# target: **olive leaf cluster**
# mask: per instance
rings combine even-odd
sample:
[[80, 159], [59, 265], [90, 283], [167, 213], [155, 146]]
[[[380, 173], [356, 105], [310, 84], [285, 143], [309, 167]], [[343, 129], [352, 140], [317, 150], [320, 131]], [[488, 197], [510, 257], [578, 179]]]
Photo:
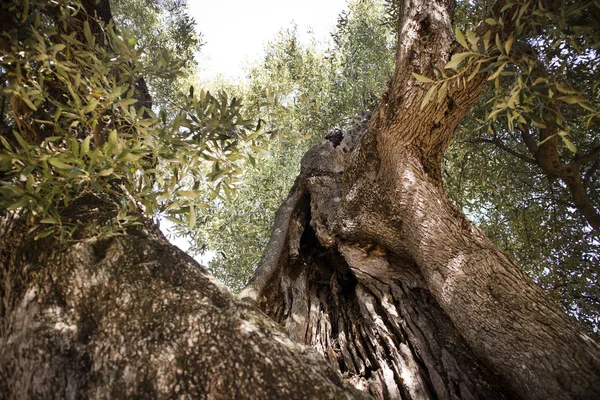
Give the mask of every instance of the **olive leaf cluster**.
[[177, 222], [195, 226], [195, 210], [204, 205], [197, 200], [200, 192], [209, 192], [216, 197], [222, 189], [228, 191], [240, 172], [238, 162], [243, 156], [242, 143], [251, 142], [259, 135], [253, 123], [242, 115], [242, 101], [222, 93], [215, 96], [204, 90], [175, 96], [166, 107], [156, 110], [152, 108], [143, 78], [150, 68], [156, 73], [174, 74], [183, 65], [166, 51], [159, 52], [152, 67], [140, 61], [144, 51], [126, 30], [119, 30], [111, 20], [107, 22], [95, 17], [77, 1], [14, 3], [3, 5], [15, 17], [2, 28], [3, 45], [1, 60], [3, 116], [0, 157], [0, 210], [29, 213], [38, 238], [54, 234], [69, 237], [81, 222], [61, 219], [61, 210], [88, 193], [102, 196], [113, 204], [118, 212], [96, 227], [100, 231], [119, 229], [141, 223], [140, 216], [167, 215]]
[[[435, 77], [431, 78], [413, 73], [414, 78], [423, 83], [432, 83], [422, 102], [422, 109], [437, 92], [437, 102], [445, 99], [449, 89], [463, 85], [477, 77], [481, 73], [487, 73], [487, 80], [493, 82], [495, 91], [490, 101], [490, 111], [486, 117], [487, 128], [493, 132], [492, 125], [497, 122], [505, 123], [509, 131], [515, 131], [521, 124], [544, 129], [551, 125], [555, 127], [554, 131], [540, 138], [538, 145], [559, 137], [572, 153], [577, 153], [577, 147], [569, 137], [570, 122], [561, 110], [567, 105], [577, 105], [585, 110], [585, 127], [589, 128], [600, 116], [600, 111], [592, 98], [576, 88], [559, 74], [551, 74], [557, 53], [549, 51], [570, 45], [576, 51], [581, 61], [597, 58], [596, 49], [598, 42], [595, 32], [584, 29], [569, 31], [554, 30], [557, 35], [550, 39], [538, 37], [536, 30], [543, 30], [554, 24], [568, 24], [567, 20], [571, 20], [591, 9], [598, 13], [598, 5], [594, 2], [561, 10], [560, 15], [553, 10], [544, 7], [542, 2], [514, 0], [507, 2], [498, 18], [487, 18], [484, 23], [489, 25], [481, 37], [473, 30], [467, 30], [465, 34], [457, 26], [455, 30], [456, 40], [464, 51], [456, 51], [444, 68], [434, 68]], [[514, 28], [506, 38], [491, 28], [506, 24]]]
[[[146, 70], [144, 77], [150, 91], [154, 105], [167, 107], [172, 96], [176, 94], [188, 76], [196, 71], [196, 54], [201, 48], [203, 43], [201, 34], [197, 32], [194, 19], [189, 14], [186, 0], [111, 0], [110, 5], [113, 16], [121, 30], [127, 30], [129, 35], [136, 38], [138, 47], [143, 50], [140, 59]], [[172, 62], [179, 62], [179, 68], [166, 71], [163, 66], [157, 64], [157, 54], [167, 52]], [[156, 65], [160, 68], [153, 70], [152, 67]]]

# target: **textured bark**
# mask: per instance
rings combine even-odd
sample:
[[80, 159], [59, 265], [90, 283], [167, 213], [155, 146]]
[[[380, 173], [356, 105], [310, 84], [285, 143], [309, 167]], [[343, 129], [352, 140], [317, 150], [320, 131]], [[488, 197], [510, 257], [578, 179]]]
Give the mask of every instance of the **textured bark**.
[[293, 340], [312, 345], [340, 371], [348, 381], [377, 398], [395, 399], [454, 398], [470, 398], [489, 399], [518, 398], [502, 383], [502, 378], [473, 357], [471, 350], [427, 288], [423, 278], [414, 262], [399, 254], [395, 254], [372, 242], [353, 242], [330, 236], [327, 221], [340, 199], [340, 171], [330, 160], [343, 160], [348, 143], [346, 139], [336, 150], [327, 142], [311, 150], [304, 159], [303, 170], [279, 216], [272, 242], [251, 285], [242, 293], [243, 297], [254, 298], [265, 312], [284, 326]]
[[[263, 310], [286, 327], [291, 338], [314, 346], [342, 371], [347, 380], [378, 398], [458, 398], [591, 399], [600, 397], [600, 347], [548, 300], [511, 258], [496, 248], [445, 196], [441, 182], [441, 159], [457, 125], [484, 89], [487, 76], [483, 73], [465, 85], [452, 87], [439, 102], [431, 101], [421, 110], [421, 104], [429, 85], [416, 82], [410, 72], [432, 77], [433, 65], [444, 66], [455, 47], [451, 23], [452, 1], [403, 1], [395, 76], [373, 119], [348, 131], [339, 147], [328, 141], [310, 150], [304, 158], [300, 177], [276, 218], [275, 231], [254, 279], [242, 295], [257, 301]], [[507, 23], [495, 33], [503, 37], [511, 28]], [[504, 6], [500, 1], [494, 8], [496, 13]]]
[[[87, 398], [207, 398], [211, 399], [258, 398], [336, 399], [362, 397], [355, 390], [344, 386], [340, 376], [313, 350], [291, 341], [267, 318], [253, 307], [236, 300], [191, 258], [170, 244], [157, 232], [138, 231], [101, 238], [81, 236], [77, 241], [61, 244], [52, 239], [34, 240], [22, 220], [8, 217], [0, 221], [0, 347], [0, 399]], [[87, 198], [81, 210], [70, 215], [83, 221], [103, 206], [93, 198]]]

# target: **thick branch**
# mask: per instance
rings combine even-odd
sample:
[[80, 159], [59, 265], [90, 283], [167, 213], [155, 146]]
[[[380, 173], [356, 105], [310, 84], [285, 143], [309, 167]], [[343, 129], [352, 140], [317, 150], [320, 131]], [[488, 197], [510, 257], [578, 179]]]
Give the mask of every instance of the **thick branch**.
[[[361, 398], [362, 394], [344, 385], [341, 379], [315, 351], [290, 341], [274, 323], [253, 307], [237, 301], [191, 258], [169, 243], [159, 234], [141, 230], [104, 237], [82, 237], [78, 242], [62, 243], [52, 238], [36, 241], [23, 220], [5, 218], [0, 219], [0, 378], [0, 397], [19, 399], [72, 398], [106, 399], [111, 398], [200, 398], [221, 399], [254, 398], [258, 399]], [[88, 203], [89, 207], [82, 206], [83, 215], [71, 210], [70, 217], [79, 219], [96, 218], [100, 212], [90, 213], [88, 209], [102, 205]]]
[[[577, 171], [567, 175], [560, 176], [560, 179], [566, 184], [573, 199], [575, 206], [594, 230], [600, 232], [600, 214], [593, 204], [587, 190], [586, 186], [582, 180], [578, 168]], [[569, 172], [570, 168], [566, 166], [566, 171]]]
[[519, 130], [521, 133], [521, 135], [526, 146], [533, 157], [536, 157], [538, 150], [537, 142], [536, 141], [530, 133], [528, 128], [524, 127], [520, 127]]
[[600, 146], [594, 148], [585, 154], [581, 154], [581, 156], [578, 152], [575, 156], [575, 159], [571, 165], [576, 166], [581, 166], [584, 164], [598, 160], [600, 157]]
[[600, 160], [596, 160], [590, 167], [586, 173], [585, 174], [584, 178], [583, 183], [586, 188], [589, 188], [590, 184], [590, 182], [594, 173], [600, 169]]
[[[452, 23], [453, 1], [438, 0], [430, 2], [408, 1], [400, 9], [399, 39], [397, 52], [395, 73], [388, 91], [374, 116], [372, 127], [379, 137], [380, 154], [394, 158], [393, 154], [387, 154], [393, 149], [410, 146], [419, 150], [424, 167], [432, 179], [441, 182], [441, 162], [445, 151], [457, 126], [476, 101], [487, 84], [488, 72], [481, 72], [463, 85], [456, 85], [449, 87], [446, 93], [438, 100], [436, 95], [422, 109], [421, 105], [427, 92], [433, 84], [423, 84], [416, 81], [412, 75], [413, 72], [433, 78], [433, 69], [444, 67], [454, 52], [461, 52], [465, 50], [455, 41]], [[476, 34], [482, 36], [488, 30], [504, 39], [513, 28], [512, 13], [517, 9], [516, 5], [504, 11], [503, 17], [504, 25], [491, 26], [483, 21], [476, 29]], [[505, 2], [500, 0], [494, 6], [490, 16], [497, 19]]]
[[[587, 154], [579, 157], [576, 157], [574, 161], [568, 164], [561, 161], [558, 150], [558, 137], [556, 134], [557, 130], [554, 124], [548, 122], [549, 129], [540, 129], [540, 141], [547, 140], [538, 147], [533, 148], [529, 146], [530, 151], [535, 150], [531, 153], [535, 158], [535, 162], [549, 178], [558, 178], [565, 183], [570, 193], [576, 208], [595, 231], [600, 230], [600, 214], [593, 204], [588, 192], [586, 176], [582, 180], [581, 173], [581, 169], [584, 164], [597, 158], [600, 152], [599, 148], [594, 149]], [[527, 139], [526, 143], [532, 140], [532, 136], [527, 127], [522, 126], [520, 129], [523, 135]]]

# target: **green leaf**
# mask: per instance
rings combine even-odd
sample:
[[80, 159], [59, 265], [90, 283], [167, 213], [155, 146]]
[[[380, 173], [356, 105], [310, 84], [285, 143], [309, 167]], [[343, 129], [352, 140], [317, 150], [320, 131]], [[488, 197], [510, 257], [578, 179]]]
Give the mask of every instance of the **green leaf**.
[[115, 147], [118, 143], [118, 139], [117, 132], [114, 128], [109, 134], [108, 142], [111, 146]]
[[490, 81], [496, 79], [500, 74], [503, 70], [506, 65], [506, 63], [503, 63], [489, 78], [488, 76], [488, 81]]
[[50, 57], [46, 54], [42, 53], [43, 54], [39, 54], [32, 59], [35, 61], [42, 61], [47, 59]]
[[569, 104], [578, 104], [586, 102], [588, 102], [588, 98], [581, 96], [561, 96], [563, 97], [558, 97], [557, 100], [559, 100]]
[[81, 157], [82, 157], [86, 155], [90, 148], [90, 144], [91, 136], [87, 136], [82, 142], [80, 151]]
[[514, 40], [514, 36], [512, 33], [509, 38], [507, 40], [505, 44], [505, 50], [507, 55], [509, 54]]
[[597, 111], [588, 101], [584, 102], [578, 103], [581, 107], [587, 110], [596, 113], [594, 112], [598, 112]]
[[0, 141], [7, 150], [12, 151], [12, 149], [10, 145], [7, 140], [6, 140], [4, 136], [0, 136]]
[[195, 210], [193, 205], [192, 204], [189, 208], [188, 221], [188, 225], [189, 229], [193, 229], [195, 227], [196, 223], [196, 215]]
[[178, 190], [176, 193], [180, 196], [191, 199], [195, 199], [199, 197], [199, 192], [195, 191]]
[[30, 99], [27, 93], [25, 92], [24, 91], [22, 97], [21, 95], [21, 100], [27, 104], [27, 105], [32, 111], [36, 111], [37, 109], [37, 108]]
[[92, 99], [83, 110], [82, 113], [85, 114], [86, 114], [92, 111], [96, 108], [99, 103], [99, 100], [95, 99]]
[[13, 130], [13, 134], [17, 140], [20, 146], [24, 149], [28, 149], [30, 146], [16, 130]]
[[444, 82], [441, 86], [439, 91], [438, 94], [438, 104], [444, 98], [447, 92], [447, 82]]
[[473, 69], [473, 70], [467, 79], [467, 81], [470, 81], [476, 76], [480, 69], [481, 65], [481, 63], [477, 62], [476, 64], [475, 62], [475, 67], [471, 69]]
[[431, 97], [437, 88], [437, 86], [436, 85], [432, 85], [432, 86], [428, 91], [425, 96], [420, 107], [422, 110], [429, 101]]
[[491, 36], [491, 31], [487, 31], [484, 36], [484, 49], [486, 52], [489, 47]]
[[48, 158], [48, 162], [53, 166], [59, 169], [71, 169], [74, 167], [71, 165], [63, 162], [57, 158]]
[[80, 148], [78, 140], [74, 138], [71, 138], [69, 141], [70, 146], [69, 146], [72, 153], [74, 157], [78, 158], [80, 153]]
[[34, 240], [36, 240], [47, 237], [51, 235], [55, 232], [55, 229], [53, 228], [48, 228], [38, 232], [34, 238]]
[[461, 53], [457, 53], [453, 54], [450, 61], [446, 64], [445, 69], [451, 69], [456, 70], [460, 63], [468, 57], [472, 56], [477, 54], [478, 53], [468, 52], [463, 52]]
[[127, 99], [123, 99], [118, 102], [118, 105], [123, 108], [127, 108], [129, 106], [138, 102], [138, 99], [128, 98]]
[[457, 40], [464, 48], [468, 50], [470, 49], [465, 39], [465, 37], [461, 31], [457, 26], [455, 29], [455, 35]]
[[40, 223], [45, 224], [60, 224], [60, 220], [54, 217], [47, 217], [41, 220], [40, 219]]
[[33, 192], [34, 178], [32, 174], [28, 174], [26, 180], [26, 188], [29, 193]]
[[420, 82], [425, 83], [432, 83], [436, 81], [419, 74], [413, 72], [412, 74], [415, 79]]
[[493, 26], [497, 25], [498, 23], [495, 19], [491, 18], [487, 18], [486, 20], [485, 18], [485, 22], [490, 25]]
[[137, 161], [144, 156], [142, 155], [133, 153], [128, 151], [124, 151], [119, 155], [118, 160], [124, 162], [132, 162]]
[[115, 169], [111, 167], [111, 168], [106, 169], [101, 171], [97, 173], [97, 176], [102, 176], [100, 177], [108, 176], [112, 174], [114, 170]]
[[94, 46], [94, 38], [91, 31], [90, 26], [88, 20], [84, 21], [84, 35], [89, 46], [92, 47]]
[[19, 200], [14, 203], [10, 204], [7, 208], [6, 206], [6, 210], [11, 211], [18, 209], [24, 206], [29, 202], [27, 197], [21, 197]]
[[561, 134], [561, 137], [563, 141], [567, 147], [571, 152], [575, 153], [577, 152], [577, 148], [574, 144], [574, 143], [569, 140], [566, 136], [562, 136]]
[[472, 31], [467, 31], [467, 39], [472, 46], [473, 49], [476, 49], [478, 44], [478, 39]]
[[557, 135], [552, 135], [548, 137], [541, 141], [537, 143], [537, 146], [540, 146], [550, 140]]
[[586, 123], [586, 128], [588, 128], [589, 129], [593, 121], [593, 119], [598, 117], [598, 115], [590, 115]]
[[563, 83], [556, 83], [556, 87], [561, 93], [568, 94], [576, 94], [579, 93], [570, 86], [570, 85]]
[[66, 46], [65, 44], [56, 44], [48, 48], [48, 51], [58, 52], [63, 50], [67, 47]]

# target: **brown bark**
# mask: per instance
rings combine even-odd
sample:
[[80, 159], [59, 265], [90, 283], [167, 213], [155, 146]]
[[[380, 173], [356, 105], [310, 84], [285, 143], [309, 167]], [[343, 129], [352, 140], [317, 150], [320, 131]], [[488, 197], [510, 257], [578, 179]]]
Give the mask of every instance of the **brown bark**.
[[[283, 325], [294, 340], [313, 345], [335, 365], [349, 382], [379, 398], [594, 398], [599, 393], [598, 378], [600, 371], [598, 345], [580, 331], [575, 323], [554, 307], [512, 260], [494, 247], [484, 235], [447, 202], [436, 182], [427, 177], [422, 166], [413, 160], [397, 167], [403, 174], [391, 188], [389, 177], [370, 169], [368, 163], [375, 164], [372, 157], [358, 158], [369, 144], [364, 136], [358, 149], [351, 152], [361, 127], [355, 127], [335, 149], [328, 141], [310, 150], [304, 158], [301, 174], [276, 219], [273, 236], [255, 277], [242, 296], [255, 299], [265, 312]], [[351, 164], [362, 160], [366, 176], [354, 176], [350, 189], [344, 189], [347, 164]], [[347, 215], [352, 206], [359, 210], [355, 216]]]
[[[557, 135], [558, 130], [555, 125], [548, 121], [549, 129], [539, 129], [540, 133], [539, 136], [540, 142], [546, 140], [539, 147], [535, 146], [535, 150], [532, 154], [535, 158], [537, 164], [547, 175], [551, 179], [559, 178], [567, 187], [571, 195], [574, 205], [580, 213], [594, 230], [600, 231], [600, 214], [593, 204], [582, 179], [582, 168], [586, 158], [585, 156], [570, 163], [564, 162], [560, 159], [558, 143], [559, 139]], [[524, 128], [523, 135], [531, 137], [530, 131]]]

